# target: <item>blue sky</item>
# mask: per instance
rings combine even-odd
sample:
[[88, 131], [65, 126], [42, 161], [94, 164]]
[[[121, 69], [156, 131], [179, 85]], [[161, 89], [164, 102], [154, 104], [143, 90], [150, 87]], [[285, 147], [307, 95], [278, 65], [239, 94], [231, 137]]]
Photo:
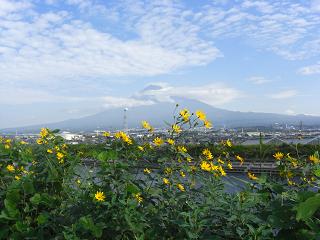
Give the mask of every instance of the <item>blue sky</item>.
[[[183, 96], [199, 100], [217, 107], [240, 111], [272, 112], [290, 114], [307, 114], [320, 115], [319, 103], [320, 71], [320, 0], [288, 1], [223, 0], [211, 1], [188, 0], [183, 1], [165, 0], [159, 1], [121, 0], [108, 1], [94, 0], [0, 0], [0, 89], [1, 99], [0, 128], [10, 127], [56, 121], [85, 116], [114, 107], [130, 107], [149, 104], [159, 101], [171, 101], [174, 96]], [[150, 84], [159, 85], [159, 90], [146, 92], [142, 90]], [[144, 97], [152, 95], [152, 99]]]

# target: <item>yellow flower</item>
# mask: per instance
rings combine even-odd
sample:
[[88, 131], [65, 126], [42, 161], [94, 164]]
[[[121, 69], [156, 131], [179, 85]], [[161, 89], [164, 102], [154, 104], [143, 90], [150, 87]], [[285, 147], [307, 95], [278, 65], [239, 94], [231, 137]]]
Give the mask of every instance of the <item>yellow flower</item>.
[[151, 170], [149, 168], [145, 168], [144, 171], [144, 173], [149, 174], [151, 173]]
[[212, 171], [216, 171], [219, 170], [219, 172], [222, 168], [222, 170], [224, 169], [220, 166], [215, 165], [211, 162], [210, 161], [210, 166]]
[[168, 138], [167, 141], [168, 144], [173, 145], [175, 144], [175, 141], [172, 139]]
[[168, 175], [172, 174], [172, 169], [168, 167], [166, 168], [165, 168], [164, 172], [167, 176]]
[[104, 192], [98, 191], [97, 191], [95, 195], [95, 199], [98, 201], [105, 201], [105, 197], [106, 198], [104, 194]]
[[287, 179], [288, 178], [292, 178], [293, 177], [293, 173], [291, 171], [287, 171], [286, 174]]
[[222, 176], [226, 176], [226, 172], [225, 171], [222, 167], [223, 166], [219, 166], [218, 169], [221, 175]]
[[178, 146], [177, 149], [178, 152], [182, 153], [186, 153], [187, 151], [186, 147], [182, 146]]
[[121, 131], [120, 131], [116, 133], [115, 136], [117, 139], [120, 139], [124, 142], [130, 145], [132, 144], [132, 139], [125, 133]]
[[310, 155], [309, 158], [310, 161], [314, 163], [319, 163], [319, 158], [315, 155]]
[[170, 181], [166, 178], [163, 178], [163, 183], [166, 185], [170, 185]]
[[63, 159], [65, 155], [63, 153], [59, 152], [57, 152], [56, 156], [59, 162], [59, 163], [63, 163], [64, 161], [64, 159]]
[[53, 154], [52, 153], [54, 152], [50, 149], [47, 149], [47, 153]]
[[125, 132], [120, 131], [116, 133], [115, 134], [115, 138], [120, 139], [124, 133]]
[[298, 164], [297, 160], [292, 160], [291, 163], [293, 167], [297, 167], [298, 165]]
[[219, 162], [217, 163], [224, 164], [224, 160], [223, 162], [219, 157], [217, 161]]
[[40, 134], [41, 138], [44, 138], [48, 136], [49, 132], [47, 128], [41, 128]]
[[250, 172], [249, 172], [247, 173], [249, 178], [252, 180], [256, 180], [259, 178], [255, 176], [256, 175]]
[[204, 126], [207, 128], [211, 128], [212, 127], [212, 123], [210, 121], [206, 120], [204, 122]]
[[192, 158], [191, 157], [187, 157], [186, 159], [189, 163], [192, 162]]
[[199, 110], [197, 110], [196, 113], [196, 115], [200, 120], [205, 121], [206, 119], [206, 115], [203, 111]]
[[143, 128], [149, 130], [147, 131], [151, 132], [155, 129], [146, 121], [142, 121], [141, 123]]
[[179, 183], [180, 184], [177, 184], [178, 189], [183, 192], [185, 191], [185, 189], [183, 185]]
[[138, 203], [140, 203], [144, 200], [143, 199], [141, 195], [141, 193], [137, 193], [135, 194], [134, 195], [134, 196]]
[[200, 165], [200, 168], [205, 171], [211, 171], [211, 167], [210, 163], [209, 163], [206, 161], [202, 161]]
[[10, 149], [10, 144], [6, 144], [4, 145], [5, 149]]
[[24, 141], [21, 141], [20, 144], [22, 145], [26, 145], [28, 143]]
[[140, 151], [144, 151], [144, 148], [142, 146], [138, 146], [138, 148]]
[[6, 167], [9, 172], [11, 172], [15, 171], [15, 167], [13, 165], [9, 164], [10, 165], [6, 165], [8, 166]]
[[132, 140], [129, 136], [125, 135], [122, 139], [124, 142], [130, 145], [132, 144]]
[[226, 140], [225, 144], [227, 145], [225, 146], [232, 147], [232, 143], [231, 140], [227, 139], [229, 140]]
[[197, 171], [197, 167], [195, 166], [191, 166], [190, 165], [189, 170], [194, 173], [195, 172]]
[[173, 127], [172, 128], [173, 132], [178, 133], [180, 133], [182, 130], [180, 126], [175, 124], [171, 126]]
[[81, 182], [80, 178], [79, 180], [78, 178], [76, 181], [77, 184], [80, 184]]
[[158, 137], [156, 137], [153, 141], [153, 143], [157, 146], [161, 146], [164, 142], [162, 138]]
[[229, 169], [233, 169], [233, 167], [231, 163], [229, 162], [227, 165], [227, 166]]
[[287, 181], [290, 186], [296, 185], [294, 184], [296, 183], [292, 181], [288, 179]]
[[103, 136], [106, 137], [110, 137], [111, 133], [110, 135], [110, 132], [105, 131], [104, 133], [103, 131]]
[[186, 177], [185, 173], [182, 171], [180, 171], [180, 176], [184, 178]]
[[60, 152], [59, 152], [55, 155], [57, 156], [57, 160], [58, 158], [59, 160], [63, 158], [64, 156], [64, 154]]
[[280, 152], [278, 152], [274, 154], [273, 157], [277, 160], [281, 160], [284, 156], [284, 154]]
[[20, 180], [22, 178], [20, 176], [16, 175], [15, 178], [16, 180]]
[[239, 163], [242, 165], [244, 161], [244, 160], [241, 156], [237, 155], [236, 154], [236, 159], [241, 162]]
[[202, 153], [205, 157], [209, 160], [213, 159], [213, 156], [211, 152], [211, 151], [207, 148], [203, 150]]
[[36, 140], [37, 144], [41, 145], [42, 143], [43, 145], [43, 140], [42, 139], [38, 139]]
[[186, 122], [190, 119], [189, 118], [191, 115], [188, 109], [184, 109], [180, 111], [180, 115], [183, 119], [185, 123]]

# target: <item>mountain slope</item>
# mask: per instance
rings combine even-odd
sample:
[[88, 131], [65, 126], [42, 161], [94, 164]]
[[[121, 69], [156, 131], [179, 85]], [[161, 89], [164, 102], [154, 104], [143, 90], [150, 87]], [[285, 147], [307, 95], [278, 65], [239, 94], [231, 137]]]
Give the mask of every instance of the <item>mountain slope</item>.
[[[203, 110], [207, 115], [208, 119], [212, 121], [215, 126], [241, 127], [258, 126], [269, 126], [275, 123], [285, 123], [298, 125], [302, 121], [304, 125], [320, 125], [320, 117], [301, 115], [292, 116], [279, 114], [267, 113], [242, 112], [225, 110], [213, 107], [199, 101], [189, 99], [175, 98], [175, 102], [158, 102], [153, 105], [133, 107], [127, 111], [127, 121], [130, 128], [135, 127], [139, 127], [142, 120], [148, 120], [153, 126], [158, 127], [165, 125], [164, 121], [171, 122], [176, 103], [179, 103], [179, 110], [185, 107], [193, 111], [199, 109]], [[83, 130], [106, 129], [118, 129], [123, 127], [124, 108], [114, 108], [90, 116], [77, 119], [72, 119], [60, 122], [26, 127], [16, 128], [19, 132], [24, 131], [38, 131], [40, 127], [57, 128], [63, 130]], [[3, 131], [10, 131], [10, 129], [2, 130]]]

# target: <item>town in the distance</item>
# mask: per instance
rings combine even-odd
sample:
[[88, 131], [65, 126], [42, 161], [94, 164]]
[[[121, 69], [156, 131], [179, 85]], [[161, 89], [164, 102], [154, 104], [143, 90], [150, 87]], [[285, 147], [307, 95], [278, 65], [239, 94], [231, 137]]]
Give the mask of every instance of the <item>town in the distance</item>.
[[[207, 129], [203, 127], [199, 127], [189, 130], [183, 132], [179, 142], [186, 144], [199, 144], [211, 142], [212, 143], [218, 143], [229, 138], [236, 145], [256, 145], [260, 144], [260, 140], [264, 144], [278, 145], [287, 144], [309, 144], [313, 145], [320, 144], [320, 127], [314, 126], [303, 126], [302, 121], [297, 125], [291, 125], [274, 123], [272, 126], [266, 127], [259, 127], [231, 128], [225, 127]], [[97, 129], [92, 131], [60, 131], [58, 135], [64, 138], [67, 143], [72, 144], [81, 144], [79, 143], [94, 144], [103, 143], [105, 140], [103, 133], [109, 129]], [[125, 131], [134, 139], [139, 142], [139, 139], [146, 139], [150, 138], [151, 142], [154, 135], [165, 137], [169, 136], [168, 130], [165, 128], [156, 128], [152, 134], [141, 127], [133, 128], [126, 128], [125, 126], [121, 129], [115, 130], [111, 130], [110, 138], [113, 138], [113, 133], [119, 130]], [[20, 133], [17, 131], [8, 133], [4, 132], [0, 133], [2, 137], [9, 138], [30, 143], [35, 143], [39, 136], [37, 133]]]

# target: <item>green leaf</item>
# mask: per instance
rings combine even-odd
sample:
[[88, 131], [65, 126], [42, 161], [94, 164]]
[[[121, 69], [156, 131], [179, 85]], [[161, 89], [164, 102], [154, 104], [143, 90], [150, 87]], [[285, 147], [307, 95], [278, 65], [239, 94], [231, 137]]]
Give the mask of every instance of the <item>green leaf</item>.
[[16, 230], [20, 232], [24, 232], [28, 231], [28, 225], [20, 221], [17, 221], [15, 225]]
[[39, 204], [41, 201], [41, 195], [38, 193], [37, 193], [32, 197], [30, 198], [30, 202], [35, 205], [39, 205]]
[[27, 180], [28, 181], [23, 182], [22, 186], [25, 192], [25, 193], [29, 194], [33, 194], [35, 190], [31, 181]]
[[314, 196], [309, 198], [305, 201], [301, 203], [296, 207], [297, 213], [296, 218], [299, 222], [299, 220], [304, 220], [304, 221], [313, 216], [313, 215], [317, 210], [320, 206], [320, 194], [318, 194]]
[[5, 199], [4, 202], [5, 208], [7, 212], [9, 217], [13, 217], [14, 218], [18, 216], [19, 215], [19, 211], [16, 206], [16, 203], [11, 201], [7, 199]]
[[52, 131], [50, 131], [54, 134], [61, 132], [60, 131], [60, 129], [55, 129]]
[[6, 195], [6, 199], [12, 202], [19, 202], [20, 198], [20, 196], [19, 189], [14, 186], [13, 188], [11, 185], [7, 191]]
[[79, 221], [80, 225], [83, 228], [90, 231], [95, 237], [100, 238], [102, 235], [102, 227], [99, 225], [95, 225], [91, 217], [85, 216], [83, 217], [81, 217]]
[[314, 173], [317, 177], [320, 177], [320, 168], [319, 168], [315, 170]]
[[46, 223], [47, 222], [49, 217], [48, 213], [40, 213], [42, 214], [38, 215], [37, 220], [38, 225], [42, 225]]
[[127, 192], [134, 194], [141, 192], [140, 191], [139, 187], [132, 183], [130, 183], [128, 184], [126, 190], [127, 188]]
[[102, 152], [98, 154], [97, 159], [101, 161], [106, 161], [108, 158], [108, 153], [106, 152]]

